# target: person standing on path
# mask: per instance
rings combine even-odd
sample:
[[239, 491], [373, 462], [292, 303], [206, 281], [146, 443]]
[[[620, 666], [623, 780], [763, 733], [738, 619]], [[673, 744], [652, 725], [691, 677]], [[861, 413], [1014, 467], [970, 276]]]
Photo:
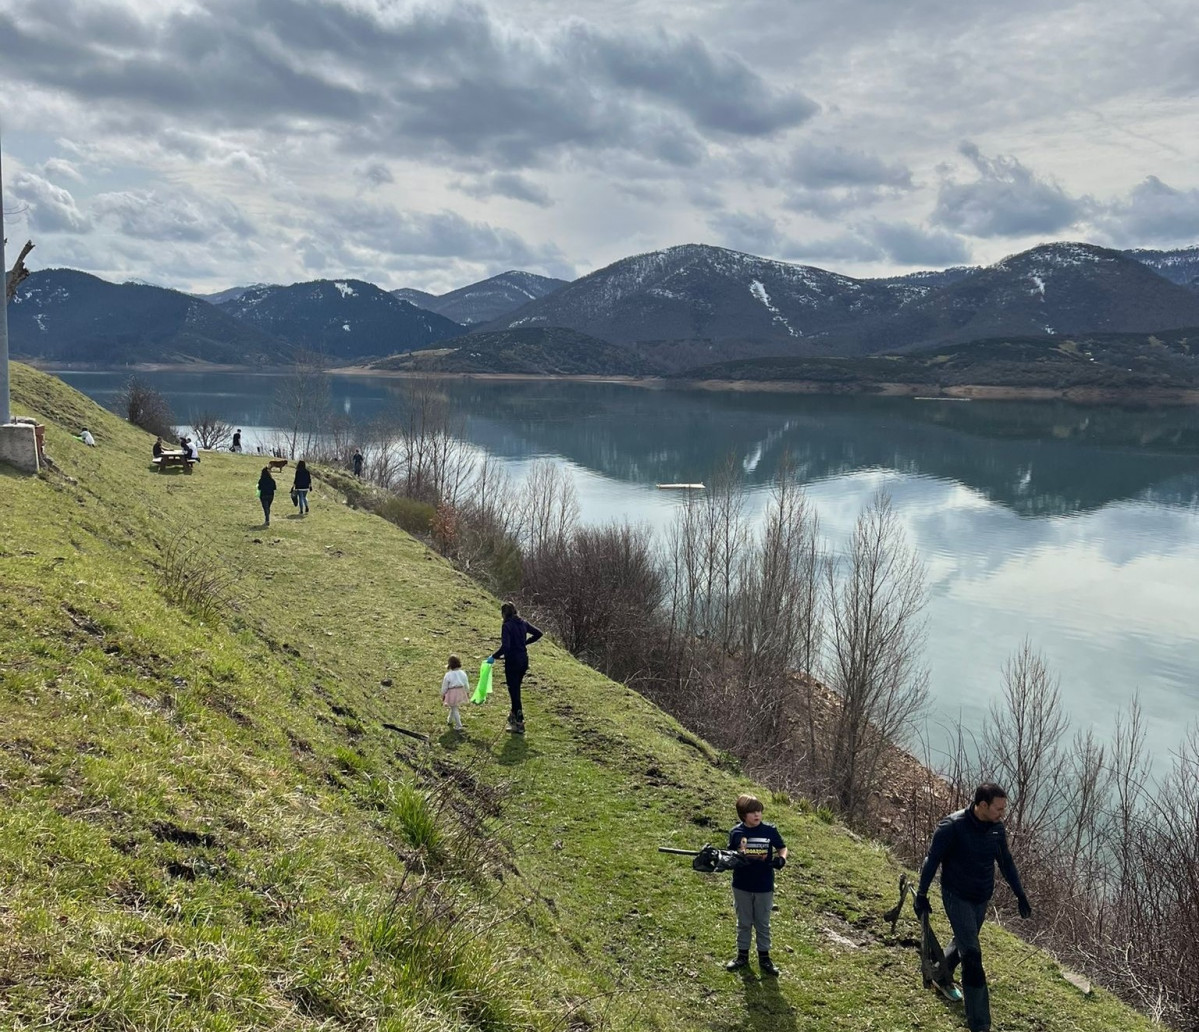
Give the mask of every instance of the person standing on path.
[[1008, 846], [1003, 819], [1007, 805], [1006, 792], [996, 783], [985, 783], [977, 787], [972, 806], [947, 816], [937, 826], [922, 865], [914, 906], [918, 918], [932, 912], [927, 893], [939, 865], [941, 872], [941, 896], [954, 937], [945, 952], [946, 967], [950, 977], [960, 962], [962, 969], [961, 988], [969, 1032], [991, 1032], [989, 991], [978, 937], [994, 890], [994, 871], [997, 864], [1015, 895], [1021, 918], [1028, 919], [1032, 912]]
[[353, 471], [355, 477], [360, 478], [362, 475], [364, 459], [360, 449], [356, 448], [352, 457]]
[[308, 492], [311, 488], [311, 475], [304, 460], [300, 460], [297, 464], [294, 475], [293, 488], [297, 496], [297, 503], [300, 517], [307, 514], [309, 510], [307, 499]]
[[500, 608], [503, 619], [501, 634], [502, 643], [500, 648], [490, 657], [492, 661], [503, 657], [505, 661], [505, 679], [510, 699], [510, 711], [507, 722], [507, 729], [517, 734], [525, 734], [525, 729], [521, 696], [521, 686], [529, 665], [527, 647], [541, 638], [543, 632], [520, 617], [514, 604], [506, 601]]
[[232, 439], [232, 443], [230, 449], [232, 453], [242, 453], [242, 432], [240, 428], [235, 431]]
[[264, 466], [259, 477], [257, 489], [264, 515], [264, 526], [270, 526], [270, 511], [276, 489], [276, 484], [271, 474], [270, 466]]

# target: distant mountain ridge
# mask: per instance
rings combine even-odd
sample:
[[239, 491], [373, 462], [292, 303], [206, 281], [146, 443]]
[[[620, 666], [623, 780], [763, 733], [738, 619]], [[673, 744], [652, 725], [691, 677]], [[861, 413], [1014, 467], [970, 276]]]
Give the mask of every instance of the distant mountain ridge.
[[399, 299], [375, 285], [358, 280], [340, 280], [319, 280], [282, 287], [276, 286], [249, 288], [237, 297], [218, 306], [219, 310], [297, 347], [315, 351], [333, 360], [355, 360], [412, 350], [461, 333], [461, 325]]
[[294, 360], [294, 349], [272, 335], [228, 315], [207, 302], [180, 292], [143, 284], [115, 284], [73, 269], [50, 269], [33, 272], [20, 286], [7, 311], [12, 356], [52, 362], [100, 365], [158, 362], [164, 363], [197, 362], [224, 364], [286, 363]]
[[767, 356], [850, 355], [894, 351], [1005, 334], [1018, 335], [1152, 330], [1199, 324], [1199, 297], [1123, 253], [1087, 244], [1061, 243], [1039, 246], [983, 269], [962, 269], [862, 281], [812, 267], [778, 262], [706, 245], [685, 245], [623, 259], [483, 327], [489, 330], [556, 325], [656, 354], [659, 362], [667, 360], [663, 345], [673, 341], [676, 372], [706, 353], [706, 363]]
[[567, 281], [516, 270], [511, 270], [488, 279], [462, 287], [439, 296], [409, 288], [402, 288], [392, 292], [395, 296], [467, 326], [479, 325], [495, 320], [527, 303], [544, 297], [566, 285]]

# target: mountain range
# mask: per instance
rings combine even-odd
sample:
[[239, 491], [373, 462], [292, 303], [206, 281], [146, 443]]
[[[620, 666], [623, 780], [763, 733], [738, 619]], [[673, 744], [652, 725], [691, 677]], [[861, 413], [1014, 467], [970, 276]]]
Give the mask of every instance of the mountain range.
[[465, 326], [483, 324], [499, 318], [530, 301], [537, 300], [566, 285], [567, 281], [515, 270], [510, 271], [438, 296], [411, 288], [403, 288], [393, 291], [393, 295], [426, 310], [434, 312]]
[[866, 280], [695, 243], [626, 258], [570, 283], [514, 270], [439, 296], [410, 289], [389, 292], [361, 280], [319, 280], [301, 284], [241, 286], [201, 298], [143, 284], [112, 284], [73, 269], [36, 271], [23, 283], [9, 311], [12, 354], [43, 361], [102, 365], [147, 362], [286, 363], [298, 349], [321, 352], [334, 364], [380, 363], [380, 367], [433, 371], [565, 374], [692, 375], [697, 369], [763, 361], [778, 371], [794, 361], [905, 353], [1004, 338], [1052, 347], [1072, 336], [1199, 328], [1199, 247], [1168, 251], [1117, 251], [1081, 243], [1044, 244], [984, 268], [962, 267]]

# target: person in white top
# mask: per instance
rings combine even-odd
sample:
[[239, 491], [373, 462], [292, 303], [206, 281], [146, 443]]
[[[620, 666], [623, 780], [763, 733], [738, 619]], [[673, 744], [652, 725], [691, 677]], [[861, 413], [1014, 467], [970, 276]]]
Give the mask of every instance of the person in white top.
[[443, 678], [441, 689], [442, 704], [450, 709], [446, 721], [458, 731], [463, 730], [460, 712], [460, 707], [469, 700], [469, 679], [462, 667], [460, 658], [452, 653], [448, 658], [446, 672]]
[[92, 447], [96, 447], [96, 442], [93, 436], [87, 428], [83, 427], [79, 436], [80, 440], [86, 445]]

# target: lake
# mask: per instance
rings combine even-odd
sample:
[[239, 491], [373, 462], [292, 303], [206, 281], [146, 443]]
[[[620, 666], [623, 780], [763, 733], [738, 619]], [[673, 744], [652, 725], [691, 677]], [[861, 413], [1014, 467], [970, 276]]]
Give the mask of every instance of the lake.
[[[452, 380], [442, 385], [464, 421], [466, 440], [495, 457], [518, 480], [542, 457], [560, 461], [574, 478], [585, 523], [628, 519], [661, 530], [671, 522], [681, 499], [656, 483], [710, 481], [713, 468], [731, 452], [745, 471], [754, 510], [762, 510], [782, 453], [791, 453], [831, 548], [840, 550], [864, 504], [880, 486], [890, 493], [910, 540], [928, 564], [928, 656], [932, 697], [927, 738], [939, 749], [951, 720], [977, 732], [1000, 689], [1003, 661], [1028, 637], [1060, 677], [1063, 702], [1075, 728], [1093, 726], [1101, 739], [1109, 738], [1115, 715], [1139, 692], [1159, 769], [1199, 709], [1199, 638], [1193, 627], [1199, 603], [1199, 409], [1140, 410], [1019, 402], [944, 402], [858, 396], [841, 397], [638, 388], [621, 384]], [[278, 378], [269, 374], [159, 372], [142, 376], [169, 399], [179, 420], [206, 409], [243, 428], [249, 446], [270, 432], [270, 403]], [[402, 379], [334, 376], [332, 392], [338, 411], [363, 422], [403, 400]], [[129, 373], [61, 372], [60, 377], [105, 405], [111, 402]]]

